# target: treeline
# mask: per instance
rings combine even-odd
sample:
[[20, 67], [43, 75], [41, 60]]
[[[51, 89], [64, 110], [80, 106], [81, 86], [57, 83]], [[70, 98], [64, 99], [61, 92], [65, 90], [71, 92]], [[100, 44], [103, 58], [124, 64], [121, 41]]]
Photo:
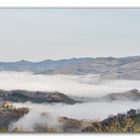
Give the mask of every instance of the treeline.
[[119, 133], [124, 132], [140, 132], [140, 111], [139, 109], [137, 110], [132, 109], [130, 110], [126, 113], [120, 114], [120, 113], [116, 115], [113, 116], [113, 115], [110, 116], [106, 119], [102, 121], [95, 121], [91, 123], [92, 124], [82, 129], [82, 132], [121, 132]]

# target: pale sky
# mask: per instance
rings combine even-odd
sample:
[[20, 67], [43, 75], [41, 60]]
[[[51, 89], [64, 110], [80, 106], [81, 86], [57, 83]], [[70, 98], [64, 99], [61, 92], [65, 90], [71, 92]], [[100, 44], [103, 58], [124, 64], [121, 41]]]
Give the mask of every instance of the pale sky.
[[31, 61], [40, 61], [46, 59], [59, 59], [77, 57], [104, 57], [108, 56], [119, 57], [129, 56], [140, 55], [140, 9], [0, 9], [0, 61], [15, 61], [23, 59]]

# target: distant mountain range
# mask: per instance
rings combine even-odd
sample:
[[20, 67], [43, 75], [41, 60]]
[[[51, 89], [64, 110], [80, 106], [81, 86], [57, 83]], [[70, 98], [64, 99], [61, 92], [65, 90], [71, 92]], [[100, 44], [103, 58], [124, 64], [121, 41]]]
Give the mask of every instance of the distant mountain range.
[[19, 61], [15, 62], [0, 62], [0, 71], [29, 71], [34, 73], [35, 74], [71, 74], [78, 75], [93, 74], [97, 74], [102, 75], [100, 76], [104, 78], [117, 79], [123, 79], [140, 80], [140, 56], [133, 56], [129, 57], [125, 57], [119, 58], [108, 57], [88, 58], [74, 58], [70, 59], [54, 60], [46, 60], [39, 62], [31, 62], [24, 60]]

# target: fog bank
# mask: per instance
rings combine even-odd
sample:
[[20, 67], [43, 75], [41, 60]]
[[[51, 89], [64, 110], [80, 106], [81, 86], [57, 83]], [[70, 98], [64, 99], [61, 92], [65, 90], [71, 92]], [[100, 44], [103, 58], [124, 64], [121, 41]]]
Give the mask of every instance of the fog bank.
[[132, 102], [126, 101], [124, 102], [118, 101], [114, 102], [102, 102], [77, 104], [73, 105], [59, 104], [36, 104], [28, 102], [26, 103], [15, 103], [13, 104], [17, 106], [15, 107], [28, 107], [30, 111], [29, 112], [28, 114], [21, 118], [16, 122], [10, 124], [9, 126], [9, 130], [13, 131], [17, 127], [19, 131], [26, 132], [37, 132], [39, 131], [35, 130], [36, 126], [38, 126], [44, 128], [52, 128], [56, 130], [58, 132], [63, 132], [63, 124], [59, 122], [59, 117], [66, 117], [81, 120], [86, 120], [91, 121], [89, 120], [95, 121], [99, 120], [99, 121], [104, 119], [111, 115], [115, 115], [119, 113], [126, 113], [128, 110], [133, 109], [138, 109], [140, 105], [140, 102]]
[[[19, 72], [0, 72], [0, 89], [11, 90], [15, 89], [19, 89], [37, 91], [58, 91], [70, 96], [70, 95], [78, 97], [94, 97], [103, 96], [109, 94], [109, 93], [122, 92], [136, 88], [136, 89], [140, 90], [140, 81], [124, 80], [109, 80], [101, 79], [99, 75], [87, 75], [83, 76], [75, 75], [35, 75], [31, 73]], [[61, 125], [58, 120], [58, 117], [63, 116], [70, 118], [81, 120], [81, 119], [92, 120], [102, 120], [106, 118], [110, 115], [114, 115], [118, 113], [123, 113], [131, 109], [138, 109], [140, 106], [140, 102], [124, 101], [115, 101], [113, 102], [91, 102], [71, 105], [63, 104], [37, 104], [28, 102], [26, 103], [13, 103], [17, 107], [28, 107], [30, 110], [30, 112], [22, 118], [13, 124], [9, 126], [9, 129], [18, 128], [24, 131], [33, 132], [36, 125], [39, 125], [45, 127], [47, 126], [51, 128], [52, 127], [61, 131]]]
[[124, 80], [108, 80], [100, 79], [100, 76], [94, 75], [89, 75], [83, 76], [73, 75], [33, 75], [32, 73], [18, 72], [0, 72], [0, 89], [10, 90], [15, 89], [31, 90], [36, 91], [34, 90], [47, 91], [58, 91], [63, 93], [67, 95], [77, 96], [92, 97], [104, 95], [114, 92], [120, 92], [133, 89], [135, 88], [140, 89], [140, 81]]
[[25, 104], [18, 103], [14, 104], [18, 107], [23, 107], [21, 106], [29, 107], [31, 111], [38, 113], [44, 112], [49, 113], [53, 116], [57, 117], [60, 116], [64, 116], [69, 118], [80, 119], [95, 120], [99, 119], [100, 120], [107, 118], [110, 114], [114, 115], [118, 113], [123, 113], [133, 108], [134, 109], [138, 109], [140, 106], [140, 102], [122, 101], [117, 101], [113, 102], [96, 102], [77, 104], [73, 105], [59, 104], [41, 104], [23, 103]]

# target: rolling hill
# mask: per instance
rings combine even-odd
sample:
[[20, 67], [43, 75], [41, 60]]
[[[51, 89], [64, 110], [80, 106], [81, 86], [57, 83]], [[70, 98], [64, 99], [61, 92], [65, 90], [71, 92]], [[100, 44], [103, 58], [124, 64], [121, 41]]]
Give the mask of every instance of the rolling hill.
[[0, 71], [16, 71], [20, 72], [27, 71], [32, 72], [35, 74], [60, 74], [79, 75], [93, 74], [97, 74], [101, 75], [102, 78], [113, 79], [123, 79], [140, 80], [140, 56], [133, 56], [131, 57], [126, 57], [118, 58], [108, 57], [88, 58], [74, 58], [70, 59], [54, 60], [46, 60], [39, 62], [31, 62], [24, 60], [19, 61], [15, 62], [0, 62]]

